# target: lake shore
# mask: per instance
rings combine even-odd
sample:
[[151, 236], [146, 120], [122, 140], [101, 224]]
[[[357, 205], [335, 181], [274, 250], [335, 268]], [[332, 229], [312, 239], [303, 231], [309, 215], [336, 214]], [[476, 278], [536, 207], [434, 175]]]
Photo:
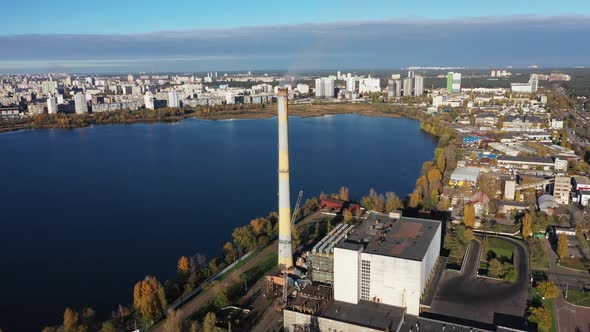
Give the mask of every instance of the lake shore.
[[[132, 118], [111, 118], [106, 122], [99, 122], [98, 117], [106, 113], [99, 113], [83, 115], [61, 115], [64, 119], [82, 117], [84, 121], [70, 121], [66, 124], [60, 121], [39, 124], [34, 122], [34, 116], [30, 121], [0, 124], [0, 133], [30, 129], [49, 129], [56, 128], [69, 129], [86, 127], [92, 125], [145, 123], [160, 122], [173, 122], [191, 118], [210, 120], [253, 119], [268, 119], [276, 116], [276, 104], [263, 108], [257, 108], [233, 110], [207, 111], [200, 110], [191, 110], [179, 115], [167, 115], [157, 118], [147, 118], [147, 112], [141, 110], [136, 112], [136, 116]], [[371, 117], [405, 117], [416, 118], [410, 114], [404, 114], [403, 109], [414, 107], [375, 103], [353, 104], [344, 103], [340, 104], [319, 104], [289, 105], [289, 112], [291, 116], [306, 117], [315, 117], [340, 114], [356, 114]], [[59, 117], [60, 115], [55, 116], [43, 115], [45, 117]], [[115, 114], [121, 111], [115, 111], [108, 114]]]

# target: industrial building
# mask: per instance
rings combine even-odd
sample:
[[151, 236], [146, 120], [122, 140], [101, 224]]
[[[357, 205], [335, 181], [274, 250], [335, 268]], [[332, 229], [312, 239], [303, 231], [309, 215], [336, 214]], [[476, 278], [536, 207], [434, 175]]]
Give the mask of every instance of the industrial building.
[[[553, 160], [549, 158], [535, 157], [525, 157], [503, 156], [499, 156], [497, 160], [498, 160], [498, 166], [507, 168], [526, 169], [538, 169], [547, 171], [550, 170], [563, 170], [563, 164], [560, 159]], [[567, 170], [567, 161], [563, 160], [565, 161], [565, 167]]]
[[354, 228], [354, 225], [340, 224], [330, 232], [312, 248], [311, 255], [311, 275], [312, 281], [327, 284], [333, 284], [334, 276], [334, 247], [346, 238]]
[[441, 245], [441, 221], [402, 217], [400, 213], [383, 214], [372, 212], [347, 239], [334, 247], [334, 297], [336, 301], [357, 304], [362, 300], [406, 308], [409, 314], [418, 315], [420, 310], [420, 299], [429, 281], [439, 256]]

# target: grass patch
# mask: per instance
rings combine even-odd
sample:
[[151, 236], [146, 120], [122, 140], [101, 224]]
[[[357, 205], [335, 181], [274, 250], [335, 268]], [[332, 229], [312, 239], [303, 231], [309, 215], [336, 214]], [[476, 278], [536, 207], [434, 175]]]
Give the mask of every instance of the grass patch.
[[241, 267], [254, 258], [259, 254], [259, 250], [257, 250], [254, 252], [249, 256], [245, 259], [239, 262], [233, 267], [220, 276], [217, 280], [221, 281], [223, 280], [232, 273], [232, 272]]
[[531, 261], [531, 269], [548, 269], [549, 265], [547, 255], [541, 243], [542, 240], [538, 239], [528, 239], [527, 242], [529, 246], [530, 257]]
[[548, 331], [553, 332], [557, 332], [556, 324], [556, 320], [553, 303], [553, 300], [549, 300], [545, 299], [547, 300], [542, 300], [543, 306], [548, 309], [551, 313], [552, 317], [552, 323], [550, 329], [548, 329]]
[[588, 263], [580, 258], [571, 258], [567, 257], [561, 260], [560, 259], [559, 265], [563, 267], [582, 271], [588, 271]]
[[[487, 237], [486, 242], [487, 248], [487, 252], [482, 252], [482, 259], [487, 261], [490, 256], [495, 256], [491, 258], [497, 258], [501, 261], [511, 261], [514, 253], [515, 247], [512, 243], [506, 240], [499, 238], [491, 237]], [[490, 253], [493, 252], [493, 254]]]
[[487, 230], [496, 232], [509, 233], [515, 233], [515, 232], [520, 230], [520, 226], [514, 225], [506, 225], [504, 224], [496, 223], [492, 225], [488, 225]]
[[590, 292], [587, 292], [576, 289], [568, 289], [567, 293], [568, 297], [567, 296], [567, 301], [573, 304], [588, 307], [590, 307]]
[[248, 284], [255, 282], [259, 279], [265, 275], [271, 270], [277, 266], [278, 255], [275, 251], [273, 253], [265, 257], [256, 265], [248, 270], [244, 272], [244, 275]]

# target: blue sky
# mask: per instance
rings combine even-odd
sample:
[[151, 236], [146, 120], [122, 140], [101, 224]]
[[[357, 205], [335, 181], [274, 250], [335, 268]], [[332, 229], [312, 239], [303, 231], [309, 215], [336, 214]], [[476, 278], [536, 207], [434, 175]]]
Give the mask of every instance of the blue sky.
[[258, 0], [111, 0], [91, 1], [69, 0], [52, 1], [40, 0], [4, 0], [2, 6], [2, 20], [0, 20], [0, 35], [21, 34], [79, 33], [92, 34], [122, 34], [169, 30], [220, 28], [285, 24], [316, 23], [417, 18], [446, 19], [462, 17], [528, 15], [554, 16], [567, 15], [589, 15], [590, 11], [587, 0], [550, 1], [546, 0], [529, 1], [499, 0], [491, 1], [469, 0], [424, 0], [420, 1], [402, 0], [312, 0], [284, 1]]
[[143, 0], [59, 1], [7, 1], [2, 6], [3, 17], [0, 21], [0, 73], [41, 72], [99, 72], [257, 70], [286, 69], [293, 72], [321, 69], [396, 69], [409, 66], [450, 66], [500, 68], [508, 66], [523, 67], [533, 64], [548, 67], [590, 66], [590, 46], [583, 37], [590, 35], [590, 8], [585, 1], [523, 1], [438, 0], [434, 1], [359, 0], [271, 1], [245, 0], [214, 1], [182, 0], [152, 1]]

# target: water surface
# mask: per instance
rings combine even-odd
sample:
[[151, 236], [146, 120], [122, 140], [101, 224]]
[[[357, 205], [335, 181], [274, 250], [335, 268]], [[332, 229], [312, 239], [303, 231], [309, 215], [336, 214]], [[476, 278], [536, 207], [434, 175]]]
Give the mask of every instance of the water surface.
[[[65, 306], [91, 306], [104, 318], [117, 303], [131, 304], [133, 284], [147, 274], [154, 275], [161, 280], [174, 277], [178, 257], [202, 252], [209, 258], [220, 254], [223, 243], [230, 239], [233, 228], [277, 209], [277, 118], [262, 120], [213, 121], [191, 119], [172, 124], [168, 123], [101, 126], [68, 130], [43, 130], [12, 132], [0, 135], [0, 157], [2, 161], [0, 176], [0, 327], [7, 331], [40, 331], [44, 326], [61, 323]], [[421, 132], [417, 121], [406, 119], [363, 117], [355, 115], [338, 115], [314, 118], [290, 118], [291, 179], [292, 199], [300, 189], [308, 196], [326, 192], [336, 192], [341, 185], [348, 185], [353, 198], [360, 198], [372, 187], [381, 192], [394, 190], [401, 196], [411, 192], [424, 161], [432, 158], [436, 143], [433, 138]]]

